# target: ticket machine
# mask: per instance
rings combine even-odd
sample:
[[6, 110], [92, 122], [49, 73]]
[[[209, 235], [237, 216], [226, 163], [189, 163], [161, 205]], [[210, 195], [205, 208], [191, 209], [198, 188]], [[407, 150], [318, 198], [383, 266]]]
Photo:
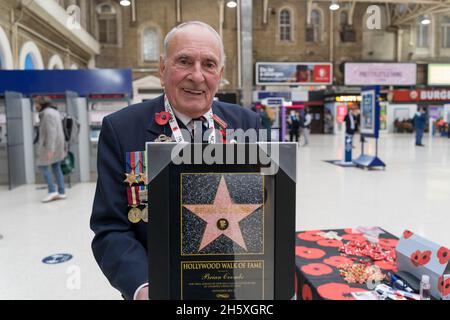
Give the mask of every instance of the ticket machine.
[[7, 184], [11, 189], [21, 185], [34, 182], [33, 149], [33, 133], [31, 108], [29, 99], [23, 97], [21, 93], [6, 91], [0, 101], [0, 126], [1, 130], [0, 153], [0, 180], [2, 184]]
[[287, 107], [292, 106], [292, 101], [288, 101], [283, 98], [273, 97], [275, 98], [269, 98], [263, 99], [261, 103], [267, 107], [272, 109], [274, 116], [274, 121], [272, 125], [271, 136], [271, 141], [279, 141], [284, 142], [286, 139], [287, 126], [286, 109]]

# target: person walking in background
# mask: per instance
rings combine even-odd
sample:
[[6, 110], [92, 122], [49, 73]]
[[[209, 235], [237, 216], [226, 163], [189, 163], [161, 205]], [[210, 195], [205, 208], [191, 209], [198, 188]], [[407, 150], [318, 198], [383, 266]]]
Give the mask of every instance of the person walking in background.
[[308, 145], [309, 143], [310, 131], [312, 119], [312, 115], [310, 114], [309, 109], [305, 108], [304, 115], [304, 121], [302, 121], [301, 134], [303, 134], [305, 141], [304, 145]]
[[273, 122], [274, 122], [269, 113], [268, 107], [264, 105], [262, 105], [260, 114], [261, 124], [262, 128], [267, 130], [267, 141], [271, 141], [271, 129]]
[[293, 109], [289, 115], [288, 122], [290, 126], [289, 130], [290, 142], [295, 142], [293, 141], [299, 142], [299, 138], [300, 120], [299, 116]]
[[426, 122], [426, 115], [424, 107], [420, 107], [418, 111], [416, 113], [413, 118], [413, 122], [416, 132], [416, 136], [415, 145], [418, 146], [424, 146], [422, 143], [423, 131], [424, 133]]
[[[357, 112], [356, 108], [350, 108], [348, 112], [344, 119], [345, 124], [346, 128], [346, 132], [345, 130], [346, 135], [351, 136], [352, 140], [353, 141], [353, 137], [355, 133], [357, 130]], [[352, 147], [354, 148], [353, 142], [352, 143]]]
[[328, 134], [332, 134], [333, 132], [333, 116], [330, 110], [329, 109], [325, 109], [324, 122], [324, 133]]
[[[67, 153], [61, 115], [57, 109], [51, 105], [50, 99], [42, 96], [37, 96], [34, 100], [35, 107], [39, 114], [40, 123], [38, 133], [36, 154], [37, 158], [37, 164], [48, 186], [48, 194], [42, 200], [43, 203], [59, 199], [66, 199], [63, 173], [61, 169], [61, 161], [66, 157]], [[52, 175], [50, 171], [50, 167], [56, 179], [57, 189], [53, 181]]]

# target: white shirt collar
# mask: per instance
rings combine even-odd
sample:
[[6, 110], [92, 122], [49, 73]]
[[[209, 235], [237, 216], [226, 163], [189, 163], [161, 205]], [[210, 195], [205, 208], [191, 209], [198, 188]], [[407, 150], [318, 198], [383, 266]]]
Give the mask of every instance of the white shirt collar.
[[173, 111], [175, 116], [187, 127], [190, 122], [191, 122], [192, 118], [178, 111], [172, 106]]
[[[191, 126], [191, 122], [192, 118], [180, 112], [173, 107], [174, 106], [170, 104], [170, 100], [169, 103], [171, 106], [175, 116], [185, 125], [185, 127], [189, 128]], [[207, 112], [203, 114], [205, 115], [209, 112]]]

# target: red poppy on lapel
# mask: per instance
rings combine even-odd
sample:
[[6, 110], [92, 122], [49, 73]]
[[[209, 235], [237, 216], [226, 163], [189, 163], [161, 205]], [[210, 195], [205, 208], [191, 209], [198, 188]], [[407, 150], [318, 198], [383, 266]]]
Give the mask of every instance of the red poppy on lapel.
[[163, 111], [162, 112], [156, 113], [155, 116], [155, 120], [157, 124], [162, 126], [163, 125], [167, 124], [171, 117], [171, 115], [169, 112]]

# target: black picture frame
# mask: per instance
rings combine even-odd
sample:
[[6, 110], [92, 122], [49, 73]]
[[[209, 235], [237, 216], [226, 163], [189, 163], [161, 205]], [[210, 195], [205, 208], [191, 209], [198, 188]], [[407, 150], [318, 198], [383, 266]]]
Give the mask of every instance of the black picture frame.
[[[296, 189], [295, 168], [286, 169], [283, 163], [296, 163], [296, 143], [277, 143], [279, 157], [277, 165], [281, 163], [274, 175], [263, 175], [265, 212], [263, 216], [264, 230], [264, 248], [270, 248], [264, 254], [250, 257], [258, 259], [262, 257], [264, 264], [271, 266], [263, 271], [262, 297], [255, 293], [235, 295], [191, 294], [182, 296], [182, 282], [180, 262], [198, 261], [198, 256], [182, 256], [181, 252], [180, 215], [182, 174], [196, 174], [219, 175], [231, 178], [238, 174], [260, 174], [263, 169], [269, 167], [260, 162], [250, 163], [248, 158], [238, 164], [207, 164], [203, 162], [195, 164], [175, 164], [168, 154], [172, 148], [165, 143], [147, 143], [147, 168], [158, 167], [150, 176], [148, 187], [148, 210], [149, 214], [148, 229], [149, 292], [150, 300], [215, 299], [265, 299], [288, 300], [293, 298], [295, 281], [295, 227]], [[221, 254], [214, 257], [215, 261], [242, 261], [247, 259], [247, 254], [242, 254], [236, 259], [237, 254]], [[232, 148], [236, 155], [238, 145], [215, 145], [223, 150], [224, 158]], [[200, 261], [211, 259], [208, 254], [201, 254]], [[194, 144], [189, 144], [184, 147], [184, 151], [188, 150], [193, 151]], [[259, 286], [251, 286], [250, 291]], [[285, 157], [291, 157], [287, 162]], [[204, 144], [202, 150], [208, 145]]]

